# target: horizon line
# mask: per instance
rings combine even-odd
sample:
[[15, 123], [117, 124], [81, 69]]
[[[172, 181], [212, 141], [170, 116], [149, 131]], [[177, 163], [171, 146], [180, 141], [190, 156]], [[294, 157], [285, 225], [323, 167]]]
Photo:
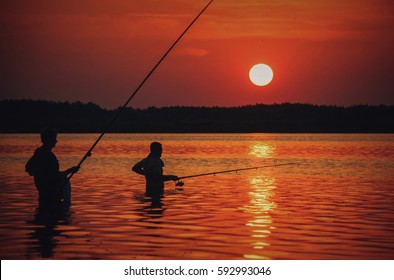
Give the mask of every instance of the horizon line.
[[[154, 105], [146, 107], [138, 107], [128, 106], [125, 108], [140, 110], [170, 108], [220, 108], [226, 109], [227, 108], [238, 108], [263, 105], [266, 106], [295, 105], [301, 105], [323, 107], [328, 107], [347, 108], [364, 106], [373, 107], [382, 107], [380, 106], [393, 107], [394, 104], [379, 104], [361, 103], [349, 105], [325, 104], [317, 104], [305, 102], [282, 102], [280, 103], [261, 103], [238, 105], [230, 106], [208, 105], [174, 105], [156, 106]], [[5, 98], [7, 99], [0, 99], [0, 102], [44, 102], [62, 104], [67, 104], [67, 103], [71, 105], [76, 104], [82, 104], [86, 105], [91, 104], [99, 107], [104, 110], [116, 110], [123, 106], [119, 105], [118, 107], [109, 108], [96, 103], [92, 101], [69, 101], [42, 99], [33, 99], [29, 98], [13, 99]]]

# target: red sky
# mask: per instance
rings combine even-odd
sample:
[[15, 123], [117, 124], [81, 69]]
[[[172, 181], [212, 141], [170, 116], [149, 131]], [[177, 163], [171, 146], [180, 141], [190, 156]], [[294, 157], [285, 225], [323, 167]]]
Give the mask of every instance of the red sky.
[[[253, 0], [215, 0], [155, 72], [129, 105], [136, 107], [184, 105], [201, 106], [235, 106], [259, 103], [267, 104], [289, 102], [344, 105], [363, 104], [381, 104], [394, 105], [394, 81], [393, 77], [394, 59], [394, 2], [390, 0], [323, 0], [317, 1], [287, 0], [275, 1]], [[94, 102], [104, 107], [113, 108], [122, 105], [173, 42], [209, 1], [173, 0], [164, 1], [154, 0], [136, 1], [124, 0], [82, 0], [78, 1], [64, 0], [14, 0], [0, 2], [1, 99], [18, 99], [23, 98], [68, 101]], [[250, 68], [256, 63], [267, 63], [275, 71], [272, 83], [264, 87], [256, 87], [249, 81], [248, 74]]]

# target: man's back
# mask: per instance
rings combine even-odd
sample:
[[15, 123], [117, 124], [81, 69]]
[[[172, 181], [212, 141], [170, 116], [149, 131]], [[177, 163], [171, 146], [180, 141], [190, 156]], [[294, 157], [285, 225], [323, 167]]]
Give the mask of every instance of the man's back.
[[41, 185], [45, 187], [49, 185], [53, 184], [59, 181], [59, 164], [57, 159], [51, 150], [47, 150], [42, 147], [39, 148], [37, 148], [34, 154], [35, 159], [34, 168], [35, 169], [34, 173], [35, 181]]
[[61, 175], [59, 169], [59, 164], [57, 159], [53, 152], [42, 147], [35, 150], [34, 157], [34, 181], [36, 186], [39, 193], [39, 198], [40, 204], [45, 206], [59, 203], [61, 198]]

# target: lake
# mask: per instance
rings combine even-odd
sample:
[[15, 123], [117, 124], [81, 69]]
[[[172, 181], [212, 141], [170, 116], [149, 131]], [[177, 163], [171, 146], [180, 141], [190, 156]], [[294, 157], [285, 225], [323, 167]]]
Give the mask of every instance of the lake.
[[[1, 259], [219, 259], [394, 259], [394, 134], [107, 134], [72, 179], [73, 201], [71, 208], [49, 222], [44, 222], [37, 211], [37, 193], [32, 178], [24, 170], [25, 163], [40, 143], [38, 134], [1, 134], [0, 139], [0, 241]], [[151, 141], [160, 141], [163, 145], [164, 173], [181, 176], [266, 165], [273, 167], [185, 179], [183, 188], [176, 187], [173, 182], [166, 182], [162, 206], [154, 206], [144, 195], [145, 179], [131, 171], [131, 166], [147, 155]], [[99, 135], [95, 134], [59, 134], [57, 146], [53, 150], [59, 159], [62, 170], [77, 164]], [[273, 166], [288, 163], [294, 165]]]

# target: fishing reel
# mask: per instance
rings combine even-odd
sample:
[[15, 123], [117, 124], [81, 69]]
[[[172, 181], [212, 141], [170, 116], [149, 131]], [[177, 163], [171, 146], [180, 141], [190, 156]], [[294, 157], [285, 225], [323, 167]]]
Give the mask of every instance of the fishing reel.
[[180, 186], [180, 187], [184, 186], [184, 182], [179, 180], [175, 183], [175, 186]]
[[184, 189], [182, 187], [184, 186], [184, 182], [179, 180], [177, 181], [176, 181], [175, 185], [177, 188], [178, 189]]

